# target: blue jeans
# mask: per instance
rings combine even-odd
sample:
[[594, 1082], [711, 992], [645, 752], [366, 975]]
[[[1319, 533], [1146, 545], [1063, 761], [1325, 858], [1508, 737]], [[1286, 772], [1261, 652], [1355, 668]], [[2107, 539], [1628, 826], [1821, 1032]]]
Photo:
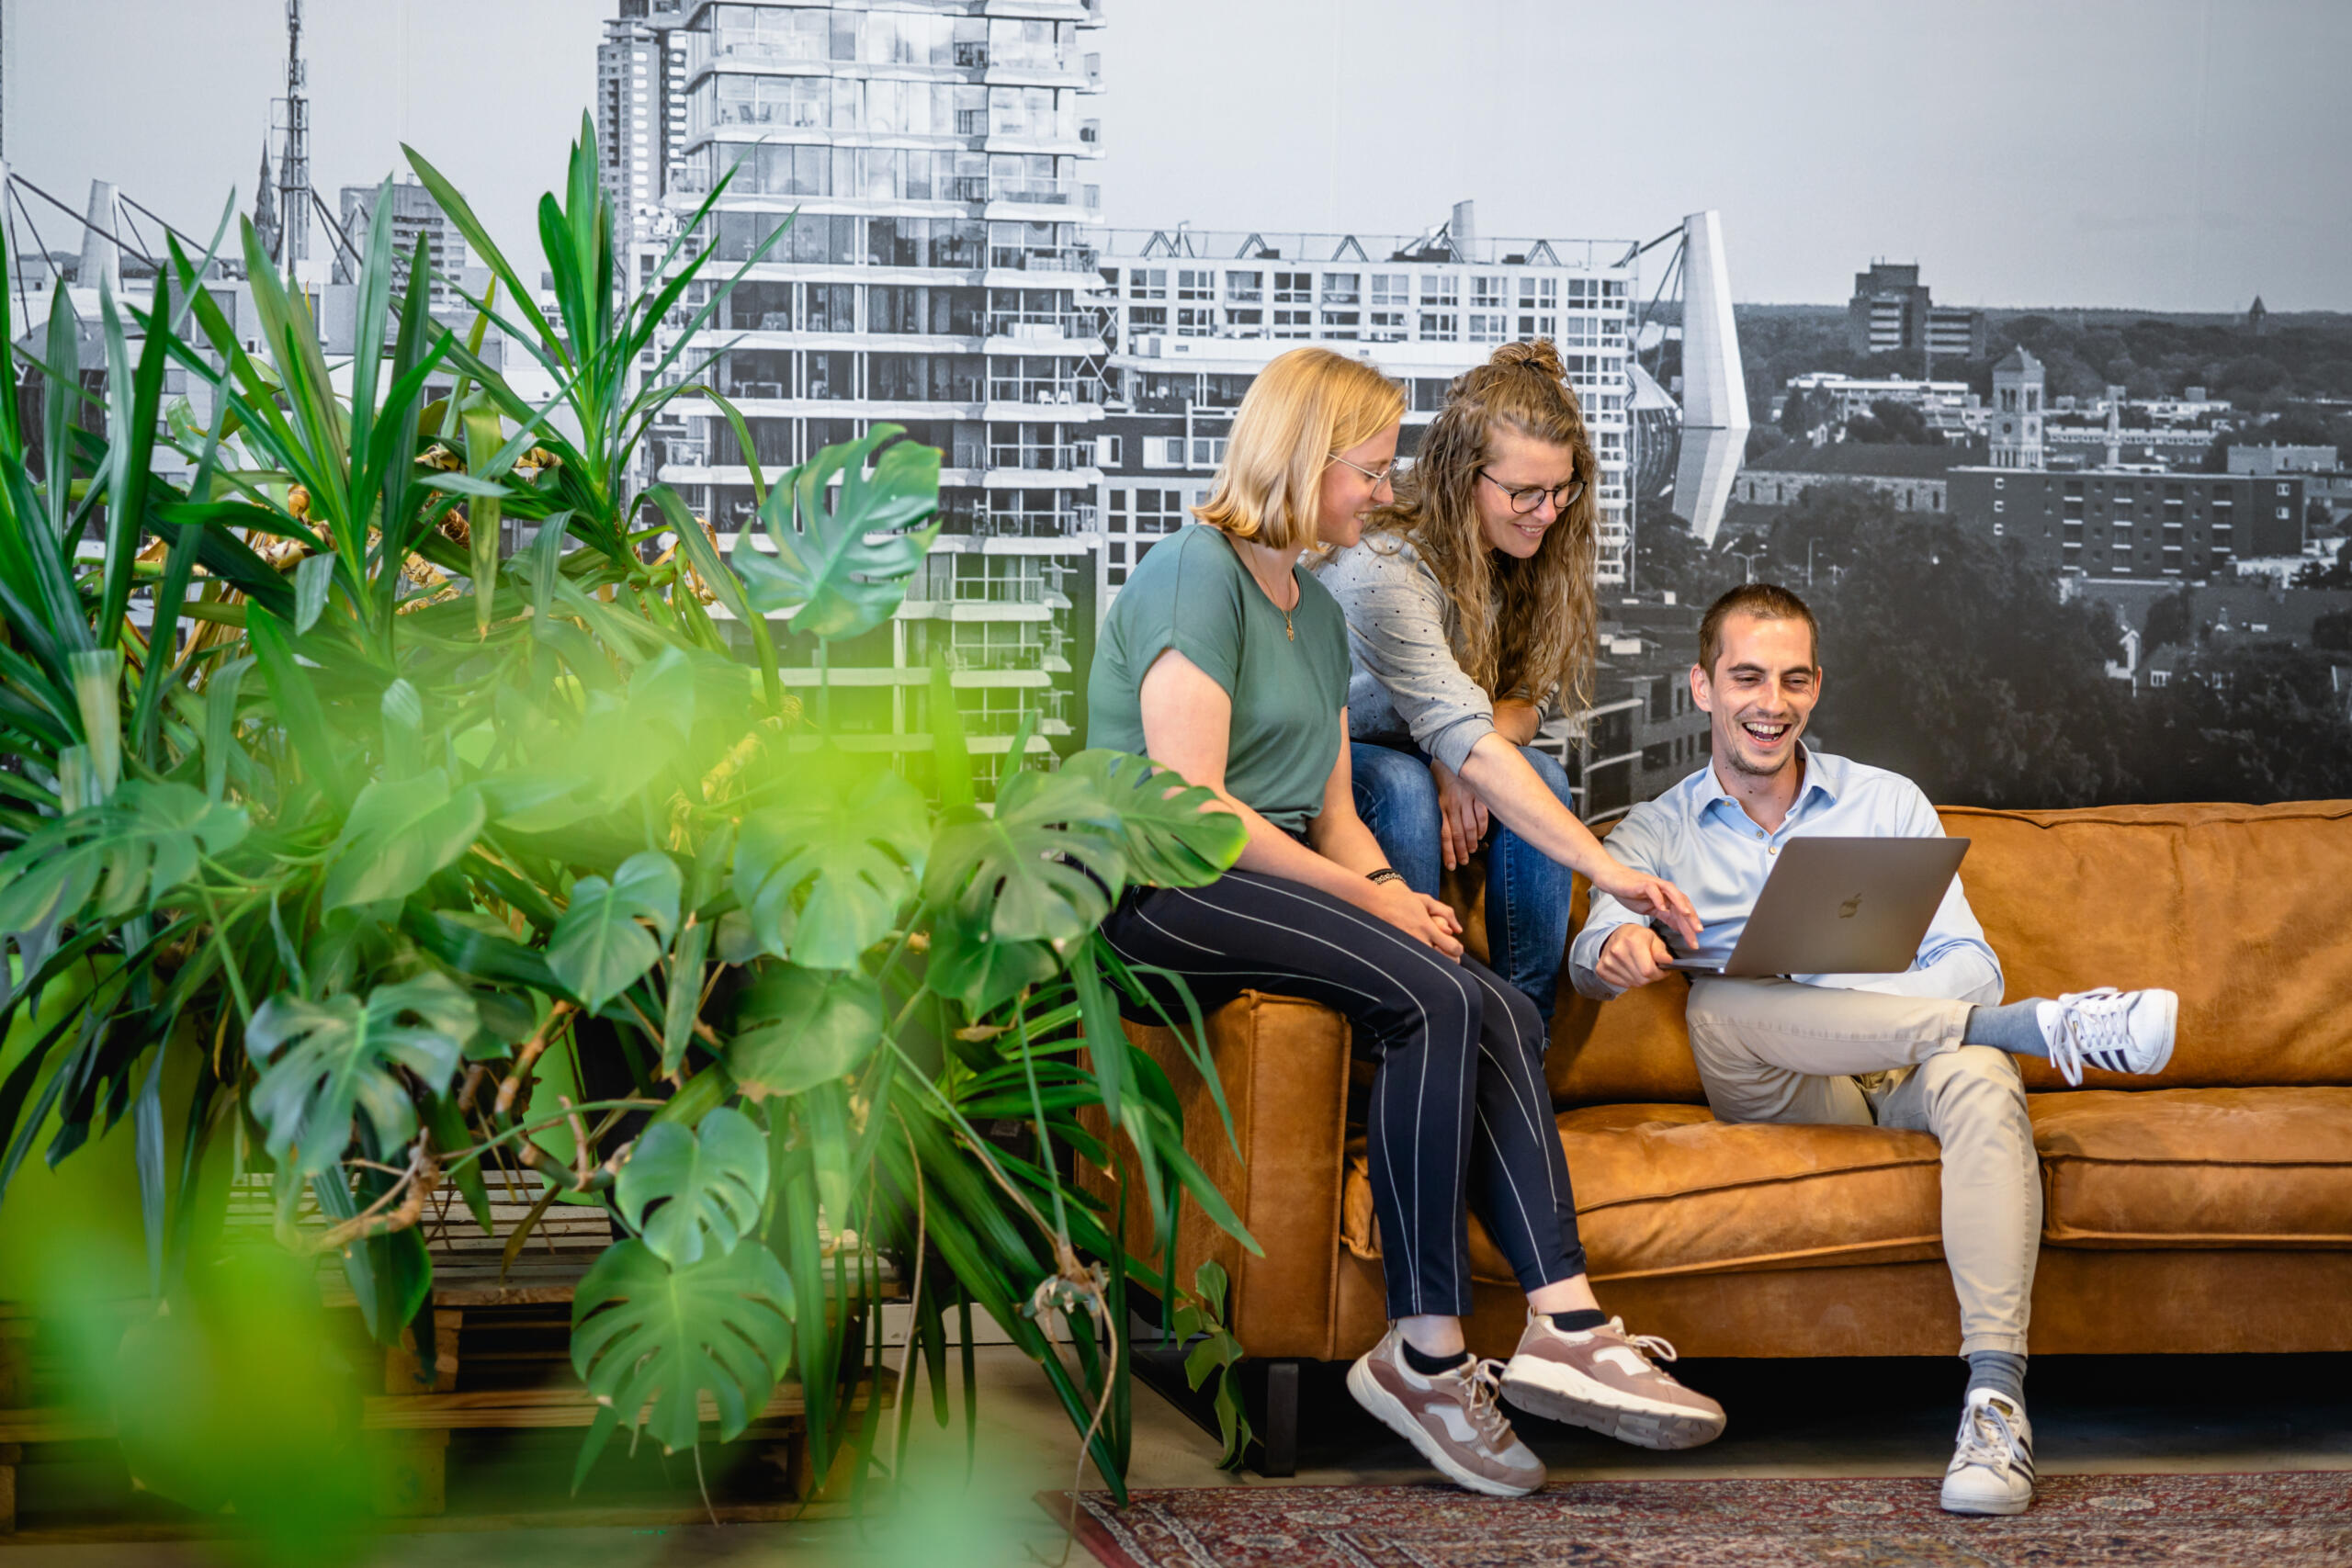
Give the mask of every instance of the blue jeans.
[[[1569, 931], [1572, 873], [1496, 819], [1487, 837], [1486, 917], [1491, 968], [1532, 1000], [1547, 1021], [1553, 1013]], [[1393, 866], [1416, 892], [1437, 897], [1442, 860], [1436, 788], [1427, 758], [1418, 750], [1352, 740], [1351, 747], [1351, 779], [1357, 810]], [[1573, 810], [1571, 785], [1560, 763], [1535, 749], [1522, 748], [1522, 755], [1564, 805]]]

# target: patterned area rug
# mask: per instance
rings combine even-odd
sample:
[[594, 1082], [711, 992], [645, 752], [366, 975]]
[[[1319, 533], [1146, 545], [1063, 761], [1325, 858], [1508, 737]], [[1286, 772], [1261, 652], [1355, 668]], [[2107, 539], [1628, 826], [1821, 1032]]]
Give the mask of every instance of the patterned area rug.
[[[1939, 1479], [1771, 1479], [1561, 1483], [1527, 1500], [1483, 1499], [1441, 1484], [1325, 1488], [1258, 1485], [1138, 1492], [1124, 1512], [1099, 1492], [1080, 1495], [1080, 1541], [1111, 1568], [1679, 1568], [1700, 1562], [1782, 1568], [2085, 1568], [2160, 1563], [2230, 1568], [2352, 1563], [2352, 1472], [2044, 1477], [2035, 1506], [2016, 1519], [1970, 1519], [1944, 1514], [1938, 1506]], [[1069, 1494], [1049, 1492], [1037, 1500], [1058, 1518], [1069, 1518]]]

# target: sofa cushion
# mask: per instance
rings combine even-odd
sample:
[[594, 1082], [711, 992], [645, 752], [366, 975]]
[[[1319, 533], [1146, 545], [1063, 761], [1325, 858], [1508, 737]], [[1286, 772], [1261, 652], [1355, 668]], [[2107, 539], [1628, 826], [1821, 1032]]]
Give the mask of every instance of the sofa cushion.
[[[1939, 1145], [1928, 1134], [1862, 1126], [1799, 1126], [1718, 1123], [1702, 1105], [1624, 1104], [1572, 1110], [1557, 1116], [1591, 1274], [1595, 1280], [1930, 1259], [1940, 1256]], [[1379, 1256], [1366, 1161], [1360, 1148], [1351, 1156], [1343, 1202], [1343, 1241], [1361, 1258]], [[1475, 1215], [1469, 1230], [1473, 1278], [1505, 1284], [1513, 1279], [1508, 1264]]]
[[[1949, 807], [1940, 812], [1947, 832], [1973, 840], [1961, 874], [1968, 897], [2003, 964], [2010, 1000], [2102, 985], [2170, 987], [2181, 996], [2177, 1049], [2165, 1075], [2154, 1081], [2090, 1073], [2090, 1088], [2352, 1085], [2352, 876], [2330, 872], [2352, 866], [2352, 800], [2260, 806], [2197, 804], [2014, 813]], [[2066, 1087], [2045, 1062], [2020, 1061], [2030, 1091]]]
[[2186, 1089], [2141, 1092], [2084, 1091], [2030, 1096], [2029, 1102], [2046, 1186], [2044, 1240], [2052, 1246], [2080, 1247], [2352, 1247], [2352, 1088], [2293, 1087], [2249, 1089]]

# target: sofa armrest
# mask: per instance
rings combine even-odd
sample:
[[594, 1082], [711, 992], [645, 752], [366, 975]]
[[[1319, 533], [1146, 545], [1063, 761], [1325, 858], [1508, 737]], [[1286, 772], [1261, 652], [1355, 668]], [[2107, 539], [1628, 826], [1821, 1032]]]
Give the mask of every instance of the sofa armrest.
[[[1207, 1050], [1233, 1117], [1237, 1155], [1201, 1074], [1170, 1030], [1128, 1023], [1128, 1033], [1167, 1072], [1183, 1111], [1187, 1151], [1227, 1198], [1263, 1253], [1255, 1257], [1185, 1199], [1179, 1222], [1176, 1279], [1187, 1288], [1201, 1261], [1215, 1258], [1231, 1280], [1226, 1320], [1250, 1356], [1328, 1359], [1332, 1352], [1344, 1168], [1350, 1032], [1346, 1019], [1329, 1009], [1298, 998], [1247, 991], [1204, 1018]], [[1130, 1208], [1127, 1240], [1139, 1257], [1149, 1247], [1148, 1220]]]

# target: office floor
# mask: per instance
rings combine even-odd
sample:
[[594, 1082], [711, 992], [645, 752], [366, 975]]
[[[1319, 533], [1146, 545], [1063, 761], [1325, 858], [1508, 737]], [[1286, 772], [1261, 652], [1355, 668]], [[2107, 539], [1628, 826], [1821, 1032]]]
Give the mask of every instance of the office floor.
[[[389, 1535], [361, 1548], [350, 1561], [385, 1568], [502, 1568], [545, 1563], [581, 1568], [754, 1563], [793, 1568], [943, 1568], [1060, 1561], [1065, 1539], [1032, 1497], [1072, 1484], [1077, 1441], [1042, 1377], [1010, 1347], [985, 1347], [977, 1353], [981, 1416], [975, 1483], [967, 1490], [961, 1419], [943, 1433], [919, 1416], [910, 1458], [914, 1492], [901, 1506], [862, 1525], [843, 1518], [710, 1527], [470, 1529], [456, 1518], [426, 1531]], [[2299, 1357], [2050, 1358], [2035, 1363], [2028, 1387], [2043, 1472], [2305, 1470], [2352, 1470], [2352, 1355]], [[1949, 1456], [1963, 1373], [1959, 1361], [1686, 1362], [1685, 1381], [1724, 1400], [1731, 1427], [1715, 1445], [1684, 1453], [1654, 1453], [1531, 1419], [1520, 1428], [1550, 1466], [1555, 1486], [1585, 1479], [1938, 1473]], [[1159, 1393], [1136, 1389], [1132, 1479], [1136, 1486], [1326, 1485], [1423, 1480], [1430, 1474], [1408, 1448], [1365, 1417], [1347, 1397], [1336, 1369], [1310, 1368], [1302, 1391], [1300, 1472], [1280, 1483], [1216, 1469], [1216, 1442]], [[9, 1568], [174, 1568], [220, 1560], [204, 1547], [178, 1540], [13, 1545]], [[561, 1505], [560, 1483], [544, 1488], [547, 1506]], [[1072, 1548], [1067, 1562], [1086, 1568], [1091, 1555]]]

